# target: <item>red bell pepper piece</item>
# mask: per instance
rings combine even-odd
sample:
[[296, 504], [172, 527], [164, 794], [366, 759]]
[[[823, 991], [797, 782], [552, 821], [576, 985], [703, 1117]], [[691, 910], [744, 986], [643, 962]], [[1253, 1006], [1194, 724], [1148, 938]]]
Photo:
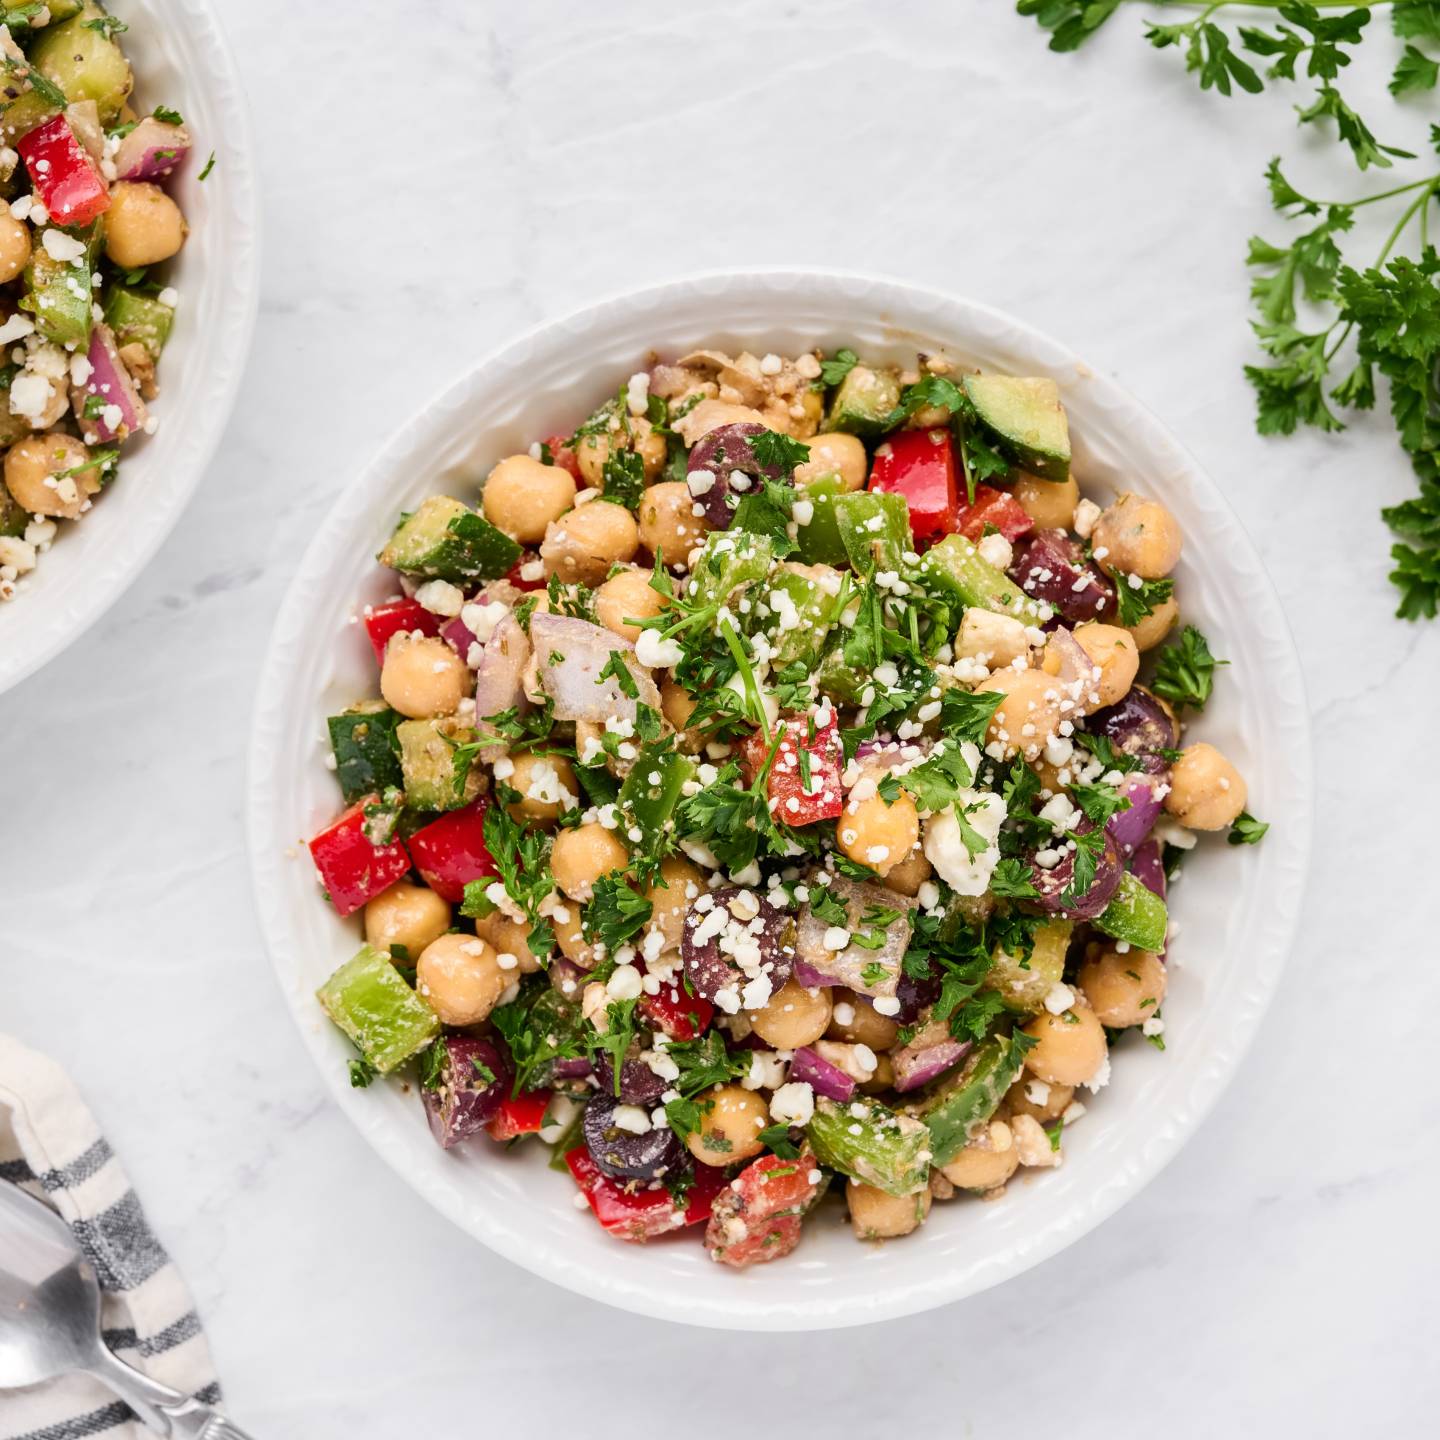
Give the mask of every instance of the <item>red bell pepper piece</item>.
[[957, 522], [958, 532], [976, 544], [982, 539], [988, 528], [999, 533], [1008, 541], [1013, 542], [1034, 528], [1031, 517], [1011, 494], [979, 483], [975, 488], [974, 502], [960, 501]]
[[678, 980], [667, 986], [663, 986], [658, 994], [641, 996], [640, 1009], [650, 1022], [673, 1040], [685, 1041], [697, 1039], [708, 1027], [714, 1015], [713, 1003], [687, 992], [682, 981]]
[[60, 114], [31, 131], [17, 142], [17, 148], [24, 161], [33, 186], [53, 222], [64, 227], [86, 226], [110, 207], [111, 201], [106, 183], [94, 160], [78, 139], [66, 115]]
[[955, 531], [957, 511], [956, 465], [950, 435], [942, 430], [914, 430], [897, 432], [876, 448], [868, 489], [904, 495], [907, 502], [912, 533], [917, 541], [933, 539]]
[[600, 1171], [584, 1147], [578, 1147], [565, 1154], [566, 1164], [600, 1223], [610, 1233], [623, 1240], [636, 1243], [708, 1220], [715, 1200], [727, 1187], [724, 1170], [696, 1163], [693, 1182], [685, 1194], [681, 1209], [665, 1188], [628, 1191]]
[[549, 450], [553, 464], [568, 471], [578, 481], [584, 484], [584, 477], [580, 469], [576, 452], [569, 444], [569, 436], [562, 434], [549, 436], [544, 443]]
[[467, 881], [499, 874], [484, 838], [483, 827], [488, 800], [482, 796], [467, 807], [449, 812], [414, 833], [410, 840], [410, 851], [416, 866], [431, 889], [451, 903], [461, 902]]
[[706, 1247], [719, 1262], [738, 1268], [774, 1260], [790, 1253], [800, 1241], [802, 1217], [818, 1195], [818, 1183], [810, 1178], [816, 1171], [813, 1156], [803, 1152], [797, 1160], [784, 1160], [774, 1155], [764, 1155], [751, 1164], [717, 1196], [705, 1237]]
[[[827, 707], [829, 717], [825, 726], [815, 725], [811, 735], [812, 718], [805, 715], [782, 716], [778, 746], [767, 777], [768, 804], [773, 815], [783, 823], [797, 827], [840, 816], [844, 802], [841, 778], [843, 767], [843, 748], [834, 707]], [[763, 737], [757, 732], [745, 740], [741, 753], [748, 780], [753, 781], [768, 752]]]
[[547, 583], [544, 579], [534, 580], [527, 579], [522, 576], [521, 571], [530, 561], [522, 557], [507, 574], [505, 579], [517, 588], [523, 591], [534, 591], [544, 589]]
[[348, 915], [404, 877], [410, 869], [411, 861], [404, 842], [398, 837], [383, 845], [375, 845], [366, 832], [366, 807], [377, 803], [379, 797], [374, 794], [361, 798], [332, 824], [309, 841], [308, 848], [334, 907], [340, 916]]
[[390, 639], [397, 633], [406, 633], [418, 630], [428, 636], [438, 636], [440, 632], [440, 618], [412, 599], [403, 599], [370, 609], [364, 616], [364, 624], [378, 663], [383, 665], [386, 647]]
[[487, 1133], [495, 1140], [505, 1142], [522, 1135], [537, 1133], [542, 1127], [552, 1096], [550, 1090], [535, 1090], [504, 1098], [497, 1112], [486, 1125]]

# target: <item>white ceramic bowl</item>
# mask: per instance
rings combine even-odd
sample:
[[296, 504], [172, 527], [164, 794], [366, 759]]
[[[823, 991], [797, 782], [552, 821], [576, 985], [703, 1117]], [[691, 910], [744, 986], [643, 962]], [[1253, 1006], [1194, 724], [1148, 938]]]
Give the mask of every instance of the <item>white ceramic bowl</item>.
[[[262, 924], [287, 1001], [335, 1097], [380, 1154], [430, 1202], [473, 1236], [532, 1271], [596, 1299], [669, 1320], [743, 1329], [809, 1329], [858, 1324], [926, 1309], [970, 1294], [1020, 1272], [1086, 1233], [1152, 1179], [1197, 1125], [1234, 1071], [1276, 986], [1300, 905], [1310, 834], [1311, 765], [1305, 699], [1287, 624], [1255, 550], [1211, 481], [1151, 414], [1056, 342], [987, 307], [882, 280], [830, 274], [757, 273], [705, 277], [625, 295], [540, 327], [482, 363], [398, 433], [344, 495], [316, 537], [283, 605], [261, 682], [250, 761], [249, 838]], [[497, 459], [576, 423], [655, 351], [672, 356], [700, 344], [788, 352], [849, 344], [868, 358], [913, 362], [917, 346], [1014, 373], [1051, 375], [1061, 386], [1075, 442], [1077, 472], [1092, 495], [1129, 482], [1164, 499], [1182, 522], [1187, 549], [1178, 574], [1183, 608], [1231, 663], [1194, 733], [1217, 741], [1250, 779], [1253, 811], [1273, 823], [1265, 843], [1251, 850], [1211, 842], [1190, 859], [1173, 901], [1180, 928], [1166, 1005], [1168, 1052], [1132, 1040], [1116, 1054], [1113, 1081], [1067, 1138], [1065, 1167], [1014, 1183], [1000, 1204], [939, 1204], [920, 1233], [880, 1247], [857, 1244], [834, 1212], [813, 1222], [792, 1258], [738, 1275], [710, 1263], [697, 1237], [639, 1247], [618, 1243], [573, 1207], [570, 1180], [547, 1169], [542, 1145], [506, 1150], [484, 1143], [447, 1155], [430, 1138], [416, 1095], [385, 1084], [355, 1092], [345, 1078], [349, 1045], [322, 1016], [312, 992], [359, 944], [357, 924], [338, 921], [323, 900], [302, 841], [340, 808], [333, 774], [324, 766], [323, 717], [375, 691], [375, 667], [361, 627], [346, 622], [357, 606], [394, 589], [371, 559], [399, 512], [439, 489], [474, 499], [475, 483]]]
[[[167, 185], [187, 217], [192, 232], [170, 272], [181, 299], [160, 368], [161, 395], [153, 408], [160, 421], [156, 434], [127, 443], [118, 480], [79, 523], [61, 522], [60, 534], [14, 601], [0, 605], [0, 693], [11, 687], [66, 647], [115, 602], [152, 557], [181, 515], [215, 450], [235, 399], [250, 343], [258, 294], [258, 205], [248, 109], [232, 57], [209, 0], [116, 0], [112, 11], [130, 27], [121, 40], [136, 74], [135, 96], [145, 107], [164, 102], [184, 115], [196, 148], [177, 180]], [[198, 177], [212, 148], [216, 167], [202, 184]]]

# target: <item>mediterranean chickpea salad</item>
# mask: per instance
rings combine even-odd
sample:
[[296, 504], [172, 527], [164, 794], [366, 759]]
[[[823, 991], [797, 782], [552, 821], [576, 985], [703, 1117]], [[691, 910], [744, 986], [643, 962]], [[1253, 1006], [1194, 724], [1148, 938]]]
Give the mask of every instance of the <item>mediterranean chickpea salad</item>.
[[0, 601], [14, 600], [57, 535], [59, 522], [80, 520], [115, 477], [125, 442], [156, 429], [157, 365], [172, 325], [178, 295], [155, 268], [179, 252], [187, 233], [184, 216], [162, 186], [184, 163], [192, 144], [182, 116], [162, 105], [145, 114], [132, 103], [133, 76], [119, 39], [128, 27], [91, 0], [51, 0], [7, 7], [0, 14], [0, 359]]
[[915, 1232], [938, 1199], [1000, 1197], [1017, 1170], [1057, 1167], [1086, 1096], [1108, 1084], [1110, 1047], [1129, 1038], [1164, 1049], [1168, 883], [1201, 831], [1253, 844], [1267, 828], [1246, 813], [1246, 781], [1215, 747], [1181, 740], [1222, 664], [1193, 625], [1178, 629], [1180, 526], [1160, 502], [1135, 492], [1102, 506], [1080, 494], [1058, 387], [1049, 379], [975, 373], [933, 354], [904, 371], [840, 351], [790, 357], [700, 350], [637, 372], [579, 426], [496, 463], [473, 505], [439, 494], [402, 516], [378, 558], [397, 575], [394, 596], [355, 615], [375, 655], [378, 692], [328, 720], [329, 758], [346, 807], [308, 846], [335, 912], [363, 920], [364, 944], [317, 992], [322, 1009], [353, 1043], [352, 1084], [398, 1073], [412, 1082], [439, 1145], [543, 1143], [575, 1186], [574, 1201], [615, 1238], [635, 1243], [695, 1227], [714, 1260], [736, 1269], [788, 1255], [828, 1187], [840, 1191], [856, 1238], [869, 1242]]

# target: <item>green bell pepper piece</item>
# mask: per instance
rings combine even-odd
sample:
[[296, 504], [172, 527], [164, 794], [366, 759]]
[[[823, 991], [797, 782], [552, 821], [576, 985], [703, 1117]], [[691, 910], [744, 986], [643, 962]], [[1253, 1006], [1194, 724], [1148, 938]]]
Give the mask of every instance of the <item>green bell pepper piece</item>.
[[330, 1019], [352, 1040], [366, 1060], [382, 1073], [388, 1073], [425, 1047], [440, 1033], [441, 1025], [434, 1011], [407, 985], [390, 959], [367, 944], [317, 991], [317, 999]]

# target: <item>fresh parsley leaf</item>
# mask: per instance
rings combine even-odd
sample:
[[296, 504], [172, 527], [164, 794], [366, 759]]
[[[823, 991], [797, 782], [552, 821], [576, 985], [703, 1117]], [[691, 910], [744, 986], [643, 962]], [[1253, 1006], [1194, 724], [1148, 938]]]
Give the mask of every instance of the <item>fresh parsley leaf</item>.
[[1138, 587], [1131, 585], [1126, 576], [1119, 576], [1116, 581], [1117, 610], [1120, 626], [1135, 627], [1173, 596], [1174, 579], [1143, 580]]
[[956, 801], [962, 791], [971, 785], [975, 777], [973, 769], [964, 756], [959, 741], [940, 740], [923, 762], [899, 775], [889, 774], [878, 784], [879, 795], [888, 803], [893, 803], [902, 788], [910, 795], [920, 810], [935, 813], [943, 810]]
[[626, 660], [625, 652], [616, 650], [611, 653], [609, 658], [597, 677], [595, 684], [602, 684], [605, 680], [613, 678], [624, 695], [632, 699], [637, 699], [639, 694], [637, 681]]
[[602, 491], [604, 499], [620, 505], [633, 512], [637, 510], [645, 490], [645, 477], [642, 456], [631, 450], [616, 449], [607, 455], [603, 465], [602, 480]]
[[1009, 857], [1000, 860], [992, 873], [989, 889], [992, 894], [998, 897], [1013, 899], [1033, 899], [1039, 897], [1039, 892], [1031, 880], [1029, 866], [1019, 858]]
[[1434, 89], [1440, 76], [1440, 66], [1433, 60], [1412, 44], [1407, 44], [1397, 63], [1388, 87], [1392, 95], [1399, 97], [1405, 94]]
[[763, 536], [770, 540], [776, 558], [784, 558], [799, 547], [789, 532], [796, 495], [793, 484], [763, 478], [739, 500], [731, 524], [731, 529]]
[[460, 908], [461, 916], [468, 918], [485, 918], [494, 913], [497, 907], [486, 893], [489, 887], [494, 881], [493, 877], [487, 876], [466, 882]]
[[216, 153], [212, 150], [206, 163], [196, 178], [202, 182], [206, 180], [215, 168], [216, 162]]
[[1123, 0], [1017, 0], [1017, 14], [1036, 18], [1041, 27], [1051, 32], [1049, 47], [1052, 51], [1063, 52], [1076, 50], [1096, 33], [1119, 9]]
[[988, 692], [970, 692], [957, 686], [944, 690], [941, 699], [940, 725], [945, 735], [959, 741], [969, 741], [983, 748], [988, 727], [996, 711], [1005, 698], [1003, 694]]
[[766, 1127], [759, 1134], [757, 1139], [781, 1160], [799, 1160], [801, 1152], [800, 1148], [790, 1139], [790, 1128], [782, 1124], [777, 1124]]
[[1227, 842], [1232, 845], [1257, 845], [1270, 828], [1268, 823], [1258, 821], [1246, 811], [1242, 811], [1230, 827], [1227, 836]]
[[162, 123], [176, 126], [180, 126], [184, 124], [183, 118], [180, 113], [172, 108], [162, 105], [157, 105], [153, 112], [153, 117]]
[[585, 907], [583, 922], [584, 934], [594, 943], [603, 944], [609, 956], [639, 933], [651, 918], [653, 907], [647, 899], [633, 890], [618, 872], [610, 872], [599, 877], [594, 884], [592, 898]]
[[1177, 705], [1201, 710], [1212, 694], [1214, 672], [1217, 666], [1228, 663], [1213, 656], [1204, 635], [1194, 626], [1185, 626], [1176, 644], [1166, 646], [1160, 651], [1150, 688], [1156, 694]]
[[97, 18], [84, 21], [82, 27], [100, 33], [106, 40], [113, 40], [117, 34], [125, 33], [129, 28], [127, 24], [116, 17], [108, 15], [104, 15]]
[[824, 385], [828, 387], [837, 386], [858, 363], [858, 357], [855, 352], [847, 348], [842, 348], [835, 353], [834, 357], [820, 362], [821, 378]]
[[375, 1066], [363, 1057], [352, 1059], [348, 1062], [348, 1071], [350, 1083], [353, 1088], [368, 1088], [379, 1073]]
[[766, 469], [777, 469], [786, 477], [792, 474], [795, 468], [809, 459], [810, 447], [788, 435], [772, 430], [767, 430], [750, 439], [750, 448], [757, 464]]
[[1091, 753], [1107, 773], [1111, 771], [1128, 774], [1142, 767], [1140, 759], [1123, 751], [1116, 750], [1108, 736], [1077, 730], [1071, 737], [1075, 743]]

